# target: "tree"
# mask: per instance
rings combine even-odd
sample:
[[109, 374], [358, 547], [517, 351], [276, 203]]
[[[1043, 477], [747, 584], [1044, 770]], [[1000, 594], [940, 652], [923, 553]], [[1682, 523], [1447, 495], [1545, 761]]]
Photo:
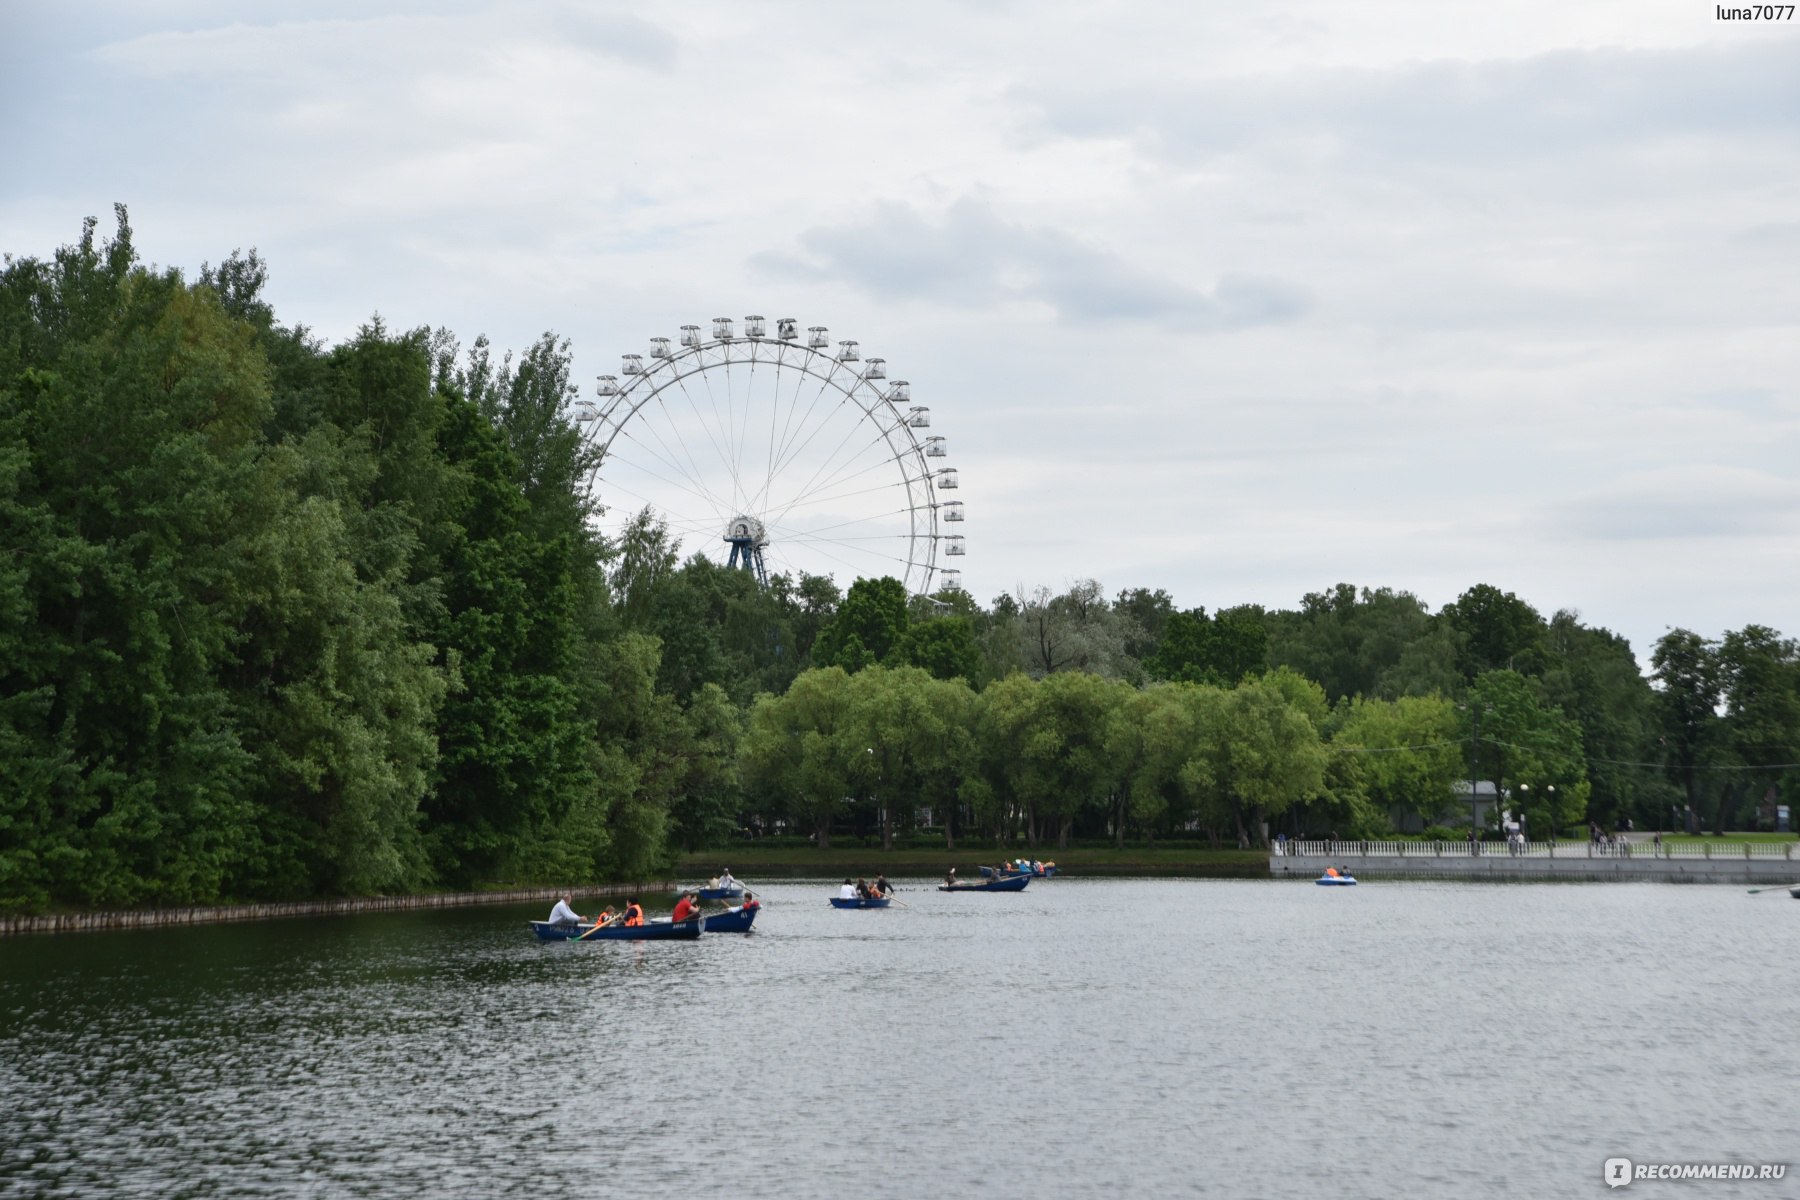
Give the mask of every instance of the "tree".
[[1344, 582], [1327, 591], [1305, 595], [1299, 610], [1270, 613], [1266, 618], [1269, 663], [1289, 667], [1318, 682], [1333, 701], [1361, 696], [1391, 699], [1401, 695], [1448, 694], [1461, 686], [1449, 622], [1437, 619], [1413, 594], [1382, 588], [1359, 590]]
[[1158, 823], [1177, 809], [1181, 767], [1194, 752], [1196, 720], [1193, 707], [1183, 701], [1195, 689], [1186, 684], [1154, 684], [1140, 690], [1114, 685], [1126, 689], [1108, 708], [1104, 736], [1115, 774], [1111, 820], [1115, 847], [1123, 848], [1127, 825], [1136, 822], [1153, 836]]
[[1242, 683], [1224, 695], [1207, 738], [1213, 749], [1207, 760], [1210, 782], [1228, 804], [1240, 844], [1267, 845], [1267, 821], [1321, 791], [1327, 756], [1314, 718], [1325, 711], [1324, 695], [1316, 685], [1290, 672], [1278, 671]]
[[[884, 849], [892, 849], [897, 815], [937, 798], [926, 793], [927, 781], [942, 781], [947, 766], [960, 760], [959, 730], [949, 722], [967, 709], [967, 703], [919, 667], [874, 667], [855, 674], [849, 684], [848, 717], [843, 732], [848, 760], [854, 764], [855, 781], [877, 804]], [[863, 746], [860, 758], [856, 752], [858, 742]]]
[[495, 872], [563, 827], [564, 821], [596, 788], [585, 745], [592, 732], [582, 723], [577, 671], [581, 650], [581, 595], [570, 536], [534, 534], [531, 507], [517, 480], [518, 465], [499, 433], [471, 401], [448, 398], [440, 441], [445, 459], [461, 475], [460, 486], [446, 493], [450, 535], [441, 555], [445, 616], [434, 632], [461, 679], [443, 710], [438, 781], [428, 805], [436, 863], [442, 876], [464, 887]]
[[704, 684], [682, 715], [678, 756], [680, 767], [672, 814], [674, 839], [682, 848], [689, 851], [723, 843], [736, 829], [742, 798], [738, 752], [745, 716], [720, 687]]
[[1444, 608], [1442, 615], [1457, 636], [1458, 665], [1466, 679], [1472, 680], [1482, 672], [1503, 669], [1534, 675], [1542, 672], [1541, 646], [1544, 635], [1544, 622], [1536, 610], [1512, 593], [1479, 583]]
[[[863, 767], [852, 761], [849, 673], [839, 666], [802, 671], [785, 695], [760, 694], [752, 705], [739, 759], [746, 781], [766, 797], [782, 800], [790, 815], [813, 828], [818, 847], [829, 848], [833, 820], [840, 814], [852, 789], [853, 772]], [[855, 755], [866, 754], [866, 747], [854, 747]]]
[[1170, 614], [1155, 653], [1145, 663], [1146, 670], [1156, 679], [1229, 686], [1246, 676], [1263, 670], [1266, 664], [1267, 633], [1256, 610], [1242, 608], [1224, 611], [1209, 619], [1203, 607]]
[[0, 639], [9, 652], [0, 667], [4, 745], [0, 904], [36, 908], [54, 900], [86, 904], [194, 903], [217, 899], [255, 836], [254, 759], [234, 721], [233, 695], [224, 682], [240, 641], [235, 573], [244, 555], [255, 553], [286, 497], [270, 480], [260, 429], [270, 416], [268, 377], [250, 330], [226, 314], [211, 288], [188, 288], [177, 274], [139, 268], [122, 206], [114, 240], [97, 248], [91, 218], [78, 245], [58, 250], [53, 264], [9, 259], [0, 278], [0, 428], [5, 430], [6, 573]]
[[858, 579], [851, 587], [831, 619], [821, 630], [813, 647], [813, 661], [820, 666], [838, 665], [853, 672], [873, 663], [884, 662], [905, 633], [908, 621], [906, 592], [903, 584], [892, 576], [878, 579]]
[[1606, 630], [1584, 627], [1573, 612], [1561, 611], [1550, 622], [1544, 647], [1546, 667], [1541, 683], [1547, 705], [1559, 708], [1580, 726], [1591, 790], [1590, 815], [1609, 827], [1621, 827], [1627, 817], [1650, 818], [1668, 812], [1664, 785], [1638, 764], [1655, 757], [1655, 696], [1626, 640]]
[[1453, 702], [1436, 696], [1384, 700], [1357, 698], [1335, 712], [1330, 747], [1336, 757], [1354, 760], [1361, 794], [1381, 812], [1384, 820], [1395, 820], [1396, 814], [1417, 813], [1426, 825], [1437, 823], [1452, 801], [1464, 767], [1459, 715]]
[[1656, 709], [1661, 732], [1659, 739], [1669, 773], [1685, 793], [1687, 812], [1694, 815], [1700, 813], [1699, 770], [1715, 756], [1721, 737], [1718, 711], [1723, 695], [1723, 671], [1716, 644], [1691, 631], [1676, 628], [1659, 639], [1652, 655], [1653, 678], [1659, 686]]
[[1017, 654], [1029, 674], [1040, 678], [1070, 669], [1110, 677], [1132, 674], [1134, 664], [1124, 651], [1127, 638], [1132, 631], [1128, 623], [1108, 607], [1098, 581], [1090, 579], [1076, 582], [1068, 592], [1053, 597], [1047, 588], [1036, 588], [1027, 599], [1012, 603], [1019, 610], [1013, 625], [1019, 634]]
[[1173, 598], [1163, 589], [1134, 588], [1123, 590], [1118, 594], [1114, 604], [1115, 611], [1129, 619], [1131, 630], [1127, 638], [1125, 650], [1130, 657], [1140, 660], [1148, 658], [1161, 640], [1168, 621], [1175, 611]]
[[957, 678], [972, 682], [980, 679], [981, 662], [971, 621], [963, 616], [940, 616], [910, 623], [893, 650], [892, 657], [896, 663], [920, 667], [939, 679], [947, 680]]
[[1738, 796], [1745, 795], [1752, 800], [1774, 788], [1784, 768], [1791, 774], [1791, 764], [1800, 760], [1800, 654], [1795, 643], [1768, 627], [1752, 624], [1739, 631], [1727, 631], [1719, 647], [1718, 660], [1725, 704], [1723, 736], [1734, 760], [1749, 770], [1737, 772], [1722, 794], [1715, 818], [1715, 832], [1723, 832]]
[[1527, 831], [1537, 836], [1553, 835], [1585, 819], [1589, 792], [1579, 726], [1557, 708], [1544, 705], [1534, 684], [1517, 671], [1498, 670], [1481, 673], [1467, 693], [1471, 722], [1479, 712], [1481, 734], [1476, 746], [1477, 761], [1495, 783], [1500, 795], [1507, 795], [1509, 785], [1524, 786], [1515, 800], [1527, 815]]

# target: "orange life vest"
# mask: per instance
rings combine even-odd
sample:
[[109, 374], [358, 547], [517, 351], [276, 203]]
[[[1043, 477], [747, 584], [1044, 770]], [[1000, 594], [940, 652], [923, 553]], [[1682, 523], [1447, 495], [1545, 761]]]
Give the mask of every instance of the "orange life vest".
[[628, 927], [640, 926], [644, 924], [643, 912], [640, 906], [633, 904], [626, 906], [624, 925]]

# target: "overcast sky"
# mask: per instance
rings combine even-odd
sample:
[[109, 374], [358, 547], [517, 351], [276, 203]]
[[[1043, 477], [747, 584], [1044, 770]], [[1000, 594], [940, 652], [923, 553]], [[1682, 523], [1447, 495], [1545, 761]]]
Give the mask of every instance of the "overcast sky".
[[44, 256], [123, 200], [145, 260], [190, 271], [252, 246], [268, 261], [277, 316], [338, 342], [378, 311], [391, 327], [440, 326], [520, 349], [547, 330], [571, 339], [583, 388], [655, 337], [722, 315], [794, 316], [884, 357], [947, 437], [968, 512], [964, 583], [978, 598], [1095, 576], [1107, 590], [1165, 587], [1181, 606], [1285, 606], [1338, 582], [1411, 590], [1435, 610], [1480, 582], [1626, 635], [1642, 658], [1671, 625], [1713, 636], [1755, 621], [1800, 635], [1800, 22], [1719, 22], [1712, 0], [1199, 3], [543, 3], [81, 3], [5, 0], [0, 18], [0, 250]]

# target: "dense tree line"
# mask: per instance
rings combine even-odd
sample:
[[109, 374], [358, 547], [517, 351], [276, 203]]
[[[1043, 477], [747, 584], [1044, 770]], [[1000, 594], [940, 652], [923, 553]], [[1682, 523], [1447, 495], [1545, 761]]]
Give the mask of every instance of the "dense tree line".
[[0, 908], [163, 904], [641, 877], [688, 850], [747, 835], [980, 838], [1039, 845], [1193, 836], [1257, 845], [1276, 830], [1368, 836], [1457, 815], [1459, 784], [1493, 780], [1536, 835], [1583, 825], [1765, 827], [1800, 777], [1800, 656], [1793, 641], [1759, 625], [1712, 638], [1677, 628], [1653, 647], [1647, 677], [1623, 639], [1483, 583], [1434, 613], [1410, 593], [1338, 585], [1286, 608], [1179, 609], [1163, 590], [1106, 592], [1092, 579], [978, 602], [964, 592], [910, 597], [896, 580], [774, 576], [766, 586], [680, 547], [654, 513], [638, 513], [615, 544], [595, 535], [592, 455], [568, 420], [569, 346], [548, 335], [515, 359], [437, 332], [370, 325], [338, 347], [274, 319], [258, 257], [235, 255], [191, 279], [139, 263], [122, 209], [114, 237], [99, 243], [94, 222], [49, 260], [7, 258], [0, 286]]

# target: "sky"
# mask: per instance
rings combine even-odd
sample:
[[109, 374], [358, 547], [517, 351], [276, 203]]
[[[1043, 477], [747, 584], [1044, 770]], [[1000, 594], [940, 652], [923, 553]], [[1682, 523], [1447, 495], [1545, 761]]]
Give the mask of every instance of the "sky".
[[1340, 582], [1410, 591], [1435, 610], [1482, 582], [1628, 637], [1641, 661], [1672, 626], [1714, 637], [1755, 622], [1800, 636], [1800, 20], [1721, 21], [1711, 0], [1201, 3], [927, 0], [892, 6], [774, 0], [754, 4], [45, 2], [5, 0], [0, 18], [0, 251], [44, 257], [123, 201], [145, 261], [187, 271], [254, 247], [267, 263], [277, 317], [337, 343], [378, 313], [391, 328], [431, 326], [521, 350], [548, 331], [569, 340], [584, 395], [627, 354], [721, 315], [791, 316], [885, 358], [945, 438], [967, 513], [963, 584], [978, 599], [1097, 578], [1106, 592], [1162, 587], [1180, 607], [1291, 606]]

